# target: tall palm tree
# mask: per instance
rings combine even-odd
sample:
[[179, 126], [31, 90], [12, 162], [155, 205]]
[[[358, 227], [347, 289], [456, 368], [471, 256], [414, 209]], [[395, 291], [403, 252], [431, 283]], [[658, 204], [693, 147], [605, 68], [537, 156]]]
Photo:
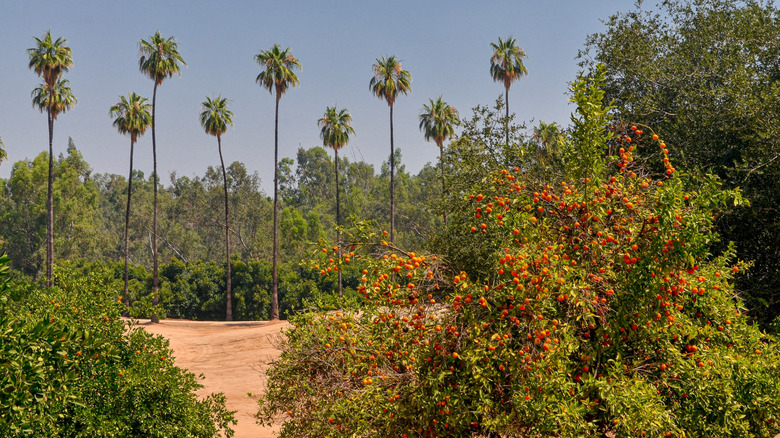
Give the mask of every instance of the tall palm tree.
[[394, 242], [395, 209], [394, 186], [394, 171], [395, 165], [393, 131], [393, 111], [395, 100], [399, 93], [406, 94], [411, 90], [411, 76], [409, 72], [403, 69], [400, 61], [394, 55], [388, 58], [384, 56], [378, 58], [373, 66], [374, 75], [371, 80], [369, 86], [371, 92], [377, 97], [381, 99], [385, 99], [390, 109], [390, 144], [391, 148], [390, 159], [390, 197], [391, 201], [390, 224], [390, 241]]
[[72, 51], [70, 47], [66, 46], [66, 40], [60, 37], [54, 41], [49, 30], [42, 39], [35, 37], [36, 46], [27, 50], [30, 59], [28, 67], [44, 80], [43, 84], [33, 91], [33, 106], [47, 112], [49, 136], [49, 165], [48, 176], [47, 209], [48, 214], [47, 229], [46, 284], [52, 287], [53, 243], [53, 123], [59, 113], [63, 113], [75, 106], [76, 100], [66, 82], [60, 80], [61, 75], [69, 70], [73, 66]]
[[[320, 135], [324, 145], [333, 149], [335, 156], [334, 160], [335, 164], [336, 186], [336, 214], [337, 236], [336, 240], [338, 249], [337, 254], [340, 262], [341, 258], [340, 225], [339, 182], [338, 157], [338, 151], [349, 143], [349, 134], [355, 135], [355, 132], [351, 125], [352, 118], [349, 112], [345, 109], [338, 110], [335, 105], [332, 107], [326, 107], [323, 117], [318, 120], [321, 131]], [[342, 299], [342, 273], [339, 265], [338, 276], [338, 286], [339, 298]]]
[[523, 58], [527, 57], [526, 52], [521, 48], [517, 46], [517, 42], [514, 38], [510, 37], [503, 41], [499, 36], [498, 43], [490, 43], [493, 50], [491, 61], [490, 72], [494, 82], [502, 82], [505, 88], [506, 126], [506, 143], [509, 144], [509, 114], [508, 93], [512, 82], [519, 80], [521, 76], [525, 76], [529, 73], [523, 63]]
[[124, 283], [123, 303], [129, 307], [129, 292], [128, 288], [129, 278], [129, 225], [132, 187], [134, 146], [139, 136], [143, 135], [152, 123], [152, 118], [150, 112], [151, 106], [146, 98], [142, 97], [134, 92], [130, 92], [127, 97], [120, 95], [120, 102], [112, 105], [109, 111], [110, 117], [114, 118], [113, 125], [122, 134], [130, 135], [130, 168], [129, 173], [124, 235], [125, 251]]
[[226, 321], [233, 321], [232, 308], [231, 277], [230, 242], [229, 233], [229, 210], [228, 185], [226, 173], [221, 146], [221, 137], [227, 130], [228, 125], [232, 127], [233, 123], [232, 119], [233, 115], [232, 111], [228, 110], [228, 103], [227, 99], [220, 96], [214, 99], [206, 97], [206, 101], [202, 102], [202, 111], [200, 115], [200, 122], [206, 133], [217, 137], [218, 147], [223, 176], [225, 200], [225, 239], [227, 263], [226, 298]]
[[[157, 305], [159, 301], [158, 292], [158, 240], [157, 236], [158, 208], [158, 181], [156, 151], [156, 95], [158, 86], [167, 78], [171, 78], [175, 74], [181, 75], [181, 67], [186, 65], [178, 51], [178, 45], [174, 37], [164, 38], [158, 31], [147, 40], [139, 40], [139, 71], [154, 81], [152, 104], [152, 135], [154, 191], [153, 206], [153, 306]], [[152, 322], [159, 322], [156, 313], [152, 315]]]
[[[433, 140], [440, 149], [440, 164], [442, 176], [442, 197], [446, 197], [445, 171], [443, 153], [443, 144], [446, 139], [454, 137], [455, 134], [454, 127], [460, 125], [460, 121], [457, 110], [449, 105], [440, 96], [435, 100], [429, 99], [429, 105], [424, 105], [422, 112], [419, 117], [419, 128], [424, 134], [426, 140]], [[447, 213], [445, 208], [443, 214], [444, 225], [447, 225]]]
[[257, 83], [262, 87], [266, 88], [271, 94], [275, 93], [274, 179], [273, 245], [272, 266], [272, 297], [271, 320], [279, 320], [278, 279], [278, 144], [278, 120], [279, 101], [288, 88], [297, 86], [299, 82], [297, 75], [292, 71], [296, 69], [301, 70], [301, 63], [292, 54], [289, 48], [282, 50], [277, 43], [270, 50], [261, 52], [255, 56], [255, 60], [263, 69], [256, 79]]
[[31, 94], [33, 107], [37, 108], [42, 112], [46, 111], [48, 116], [49, 136], [49, 161], [47, 202], [48, 212], [47, 249], [47, 286], [53, 286], [52, 276], [53, 256], [54, 251], [53, 244], [53, 223], [54, 219], [53, 206], [53, 183], [54, 179], [53, 168], [53, 125], [59, 114], [64, 113], [76, 106], [77, 100], [73, 94], [68, 80], [60, 79], [55, 83], [54, 88], [49, 88], [44, 82], [33, 90]]

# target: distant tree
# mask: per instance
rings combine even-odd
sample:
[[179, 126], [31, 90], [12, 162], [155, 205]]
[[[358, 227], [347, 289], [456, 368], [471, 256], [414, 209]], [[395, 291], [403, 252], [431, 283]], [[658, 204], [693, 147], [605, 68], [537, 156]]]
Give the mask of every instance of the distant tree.
[[[341, 261], [340, 219], [339, 186], [339, 180], [338, 151], [349, 143], [349, 134], [355, 135], [355, 132], [351, 125], [352, 118], [349, 112], [345, 109], [338, 110], [335, 105], [334, 107], [327, 107], [323, 116], [318, 121], [321, 131], [320, 135], [325, 146], [332, 148], [334, 152], [336, 199], [336, 245], [338, 246], [337, 255]], [[342, 271], [339, 267], [338, 274], [338, 286], [339, 298], [342, 298]]]
[[128, 177], [127, 200], [125, 218], [124, 243], [125, 245], [124, 284], [123, 303], [129, 307], [128, 283], [129, 279], [129, 228], [133, 174], [133, 165], [134, 145], [138, 137], [144, 134], [146, 130], [151, 124], [151, 115], [149, 111], [151, 106], [146, 99], [134, 92], [130, 92], [127, 98], [120, 95], [120, 101], [112, 106], [109, 111], [110, 116], [114, 118], [113, 125], [122, 134], [130, 134], [130, 168]]
[[0, 164], [4, 161], [8, 159], [7, 154], [7, 152], [4, 147], [5, 146], [1, 138], [0, 139]]
[[[426, 140], [433, 140], [440, 150], [441, 183], [442, 185], [442, 202], [446, 197], [445, 167], [444, 163], [443, 144], [446, 139], [454, 137], [455, 135], [454, 127], [460, 125], [460, 120], [456, 109], [447, 104], [440, 95], [436, 100], [429, 99], [429, 104], [424, 105], [422, 112], [419, 117], [419, 128], [424, 134]], [[446, 207], [443, 211], [443, 216], [444, 224], [447, 225], [447, 214]]]
[[69, 70], [73, 64], [71, 48], [65, 45], [67, 41], [60, 37], [55, 40], [52, 39], [51, 32], [47, 31], [42, 40], [34, 36], [37, 46], [26, 50], [30, 58], [29, 68], [34, 70], [45, 82], [33, 91], [33, 106], [37, 108], [42, 112], [47, 111], [49, 138], [49, 171], [47, 207], [48, 213], [46, 272], [47, 286], [52, 286], [53, 245], [53, 224], [54, 220], [53, 207], [53, 123], [59, 113], [63, 113], [74, 107], [77, 101], [72, 94], [67, 82], [60, 79], [61, 75]]
[[[176, 74], [180, 75], [181, 66], [186, 64], [178, 51], [178, 45], [174, 37], [164, 38], [158, 31], [147, 40], [139, 40], [139, 71], [154, 81], [152, 105], [152, 135], [153, 157], [153, 172], [152, 177], [154, 181], [153, 222], [153, 302], [156, 306], [159, 300], [158, 293], [158, 247], [157, 243], [158, 219], [158, 189], [159, 177], [157, 173], [156, 144], [156, 125], [155, 121], [156, 107], [156, 96], [157, 88], [164, 80]], [[158, 318], [154, 315], [152, 319], [156, 323]]]
[[390, 207], [390, 241], [394, 242], [395, 216], [395, 194], [394, 185], [395, 159], [393, 135], [393, 111], [395, 100], [399, 93], [406, 94], [411, 91], [411, 76], [409, 72], [403, 69], [400, 61], [394, 55], [387, 58], [384, 56], [377, 58], [373, 68], [374, 75], [370, 81], [370, 90], [377, 97], [386, 101], [390, 109]]
[[535, 162], [543, 168], [547, 167], [553, 164], [556, 160], [560, 159], [561, 151], [560, 145], [564, 138], [563, 132], [560, 126], [555, 122], [547, 123], [540, 121], [538, 126], [533, 127], [532, 141], [535, 148]]
[[515, 81], [528, 74], [527, 68], [525, 66], [522, 59], [527, 57], [526, 52], [521, 48], [517, 46], [517, 41], [509, 36], [506, 40], [498, 39], [498, 43], [491, 43], [492, 51], [490, 71], [492, 77], [495, 82], [502, 82], [505, 88], [505, 98], [506, 120], [507, 125], [506, 134], [506, 142], [509, 143], [509, 131], [508, 127], [509, 113], [508, 94], [511, 84]]
[[227, 99], [220, 96], [214, 99], [208, 97], [202, 104], [202, 111], [200, 115], [200, 122], [207, 134], [214, 135], [217, 139], [224, 186], [225, 216], [225, 239], [227, 275], [226, 284], [226, 321], [232, 321], [231, 270], [230, 245], [229, 208], [228, 183], [221, 146], [221, 135], [227, 131], [228, 125], [233, 127], [233, 112], [227, 109], [228, 103]]
[[278, 118], [279, 102], [282, 96], [290, 86], [294, 87], [298, 85], [299, 81], [294, 69], [301, 70], [301, 63], [292, 54], [289, 48], [282, 50], [277, 43], [270, 50], [261, 52], [255, 56], [255, 60], [263, 70], [255, 79], [260, 85], [271, 93], [275, 92], [274, 180], [273, 247], [273, 272], [271, 320], [279, 320], [278, 275], [278, 181], [279, 177], [278, 156]]

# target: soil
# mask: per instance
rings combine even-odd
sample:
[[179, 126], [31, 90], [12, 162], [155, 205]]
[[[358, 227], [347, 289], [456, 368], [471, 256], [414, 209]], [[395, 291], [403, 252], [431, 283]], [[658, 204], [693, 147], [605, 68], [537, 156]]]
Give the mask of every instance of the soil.
[[265, 384], [265, 372], [270, 362], [278, 357], [280, 351], [277, 347], [281, 338], [280, 330], [288, 325], [285, 321], [205, 322], [166, 319], [154, 325], [148, 320], [137, 320], [136, 324], [151, 333], [163, 336], [169, 340], [177, 365], [197, 375], [202, 375], [204, 388], [199, 391], [199, 395], [221, 392], [226, 396], [228, 409], [237, 411], [235, 415], [238, 422], [234, 427], [236, 438], [270, 438], [276, 436], [279, 427], [262, 427], [256, 424], [254, 416], [257, 411], [257, 397], [264, 392]]

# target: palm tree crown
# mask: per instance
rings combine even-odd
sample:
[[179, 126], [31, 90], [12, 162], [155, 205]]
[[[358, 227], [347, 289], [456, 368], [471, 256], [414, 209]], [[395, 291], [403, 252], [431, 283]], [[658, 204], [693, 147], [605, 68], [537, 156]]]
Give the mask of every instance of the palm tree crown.
[[178, 45], [174, 37], [166, 38], [162, 37], [159, 30], [147, 40], [139, 40], [139, 70], [155, 82], [155, 85], [160, 85], [164, 79], [172, 77], [173, 73], [181, 75], [181, 66], [187, 66], [178, 50]]
[[424, 134], [426, 140], [432, 140], [441, 148], [446, 139], [454, 137], [455, 134], [454, 127], [460, 125], [460, 121], [457, 110], [446, 103], [441, 96], [434, 100], [429, 98], [429, 104], [423, 105], [423, 110], [419, 117], [419, 128]]
[[556, 122], [548, 123], [540, 121], [538, 126], [534, 127], [532, 137], [536, 141], [538, 146], [542, 149], [550, 149], [554, 148], [556, 144], [562, 140], [563, 134], [560, 126]]
[[42, 40], [34, 36], [37, 46], [27, 50], [30, 57], [29, 68], [34, 70], [36, 74], [42, 77], [49, 88], [53, 88], [62, 73], [67, 72], [69, 68], [73, 66], [72, 51], [70, 47], [65, 46], [67, 41], [60, 37], [55, 40], [52, 39], [51, 32], [47, 31]]
[[511, 83], [528, 74], [527, 68], [524, 65], [522, 59], [527, 57], [526, 52], [521, 48], [517, 46], [517, 42], [513, 37], [509, 37], [505, 40], [499, 38], [498, 43], [490, 43], [493, 51], [490, 70], [492, 78], [496, 82], [502, 82], [507, 90], [510, 87]]
[[73, 94], [69, 85], [69, 81], [65, 79], [60, 79], [51, 87], [44, 83], [35, 88], [31, 94], [33, 107], [37, 108], [42, 112], [49, 112], [52, 120], [56, 120], [58, 115], [67, 111], [75, 107], [77, 100]]
[[411, 76], [409, 72], [402, 69], [401, 63], [395, 55], [388, 58], [384, 56], [378, 58], [373, 66], [374, 76], [371, 80], [369, 86], [372, 93], [380, 99], [385, 99], [389, 106], [393, 106], [395, 99], [399, 93], [406, 94], [411, 90]]
[[349, 134], [355, 135], [355, 132], [351, 125], [352, 118], [349, 112], [345, 109], [338, 110], [335, 105], [332, 107], [327, 107], [322, 118], [318, 119], [318, 124], [321, 128], [320, 134], [324, 145], [332, 148], [337, 151], [349, 143]]
[[301, 64], [291, 53], [289, 48], [282, 50], [277, 43], [271, 49], [266, 51], [262, 51], [254, 57], [256, 61], [264, 70], [257, 76], [256, 81], [270, 92], [275, 91], [277, 100], [285, 93], [290, 86], [296, 87], [299, 83], [297, 75], [292, 71], [295, 69], [301, 70]]
[[150, 110], [151, 106], [147, 99], [134, 92], [130, 92], [127, 97], [120, 95], [120, 101], [112, 106], [109, 111], [111, 117], [114, 118], [113, 125], [121, 134], [130, 135], [132, 143], [136, 141], [138, 137], [144, 134], [146, 130], [152, 123]]
[[203, 111], [200, 114], [200, 122], [206, 133], [214, 136], [219, 137], [227, 131], [228, 126], [233, 126], [232, 116], [233, 118], [233, 112], [227, 109], [228, 100], [220, 96], [214, 99], [207, 97], [202, 104]]

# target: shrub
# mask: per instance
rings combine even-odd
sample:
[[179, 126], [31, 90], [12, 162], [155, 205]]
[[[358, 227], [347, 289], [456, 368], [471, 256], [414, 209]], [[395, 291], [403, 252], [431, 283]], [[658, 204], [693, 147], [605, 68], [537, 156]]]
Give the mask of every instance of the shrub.
[[[684, 178], [667, 159], [668, 146], [639, 127], [609, 127], [608, 109], [602, 105], [601, 70], [574, 83], [573, 98], [578, 107], [573, 130], [564, 144], [565, 179], [545, 184], [524, 175], [520, 167], [487, 171], [483, 182], [469, 195], [473, 225], [468, 231], [475, 258], [483, 241], [489, 258], [474, 263], [492, 266], [489, 276], [473, 277], [464, 270], [453, 274], [442, 258], [394, 250], [365, 263], [361, 308], [295, 316], [280, 359], [269, 372], [267, 394], [260, 401], [259, 417], [265, 424], [284, 416], [282, 436], [412, 436], [437, 437], [488, 436], [628, 436], [765, 437], [779, 433], [780, 355], [775, 339], [749, 324], [732, 287], [733, 277], [744, 265], [733, 261], [733, 248], [718, 256], [707, 253], [711, 243], [718, 238], [713, 229], [713, 206], [740, 201], [739, 192], [721, 190], [715, 176], [697, 180], [697, 191], [685, 192]], [[654, 175], [638, 162], [657, 158], [665, 172]]]
[[[79, 267], [56, 266], [54, 287], [46, 289], [30, 286], [21, 293], [11, 293], [5, 280], [0, 288], [0, 376], [0, 433], [3, 437], [43, 436], [90, 437], [199, 437], [232, 436], [233, 414], [225, 408], [225, 399], [220, 393], [200, 400], [194, 391], [202, 387], [194, 375], [175, 366], [167, 340], [128, 325], [119, 317], [123, 309], [115, 282], [108, 268], [93, 263], [86, 272]], [[7, 258], [0, 261], [0, 276], [7, 274]]]

